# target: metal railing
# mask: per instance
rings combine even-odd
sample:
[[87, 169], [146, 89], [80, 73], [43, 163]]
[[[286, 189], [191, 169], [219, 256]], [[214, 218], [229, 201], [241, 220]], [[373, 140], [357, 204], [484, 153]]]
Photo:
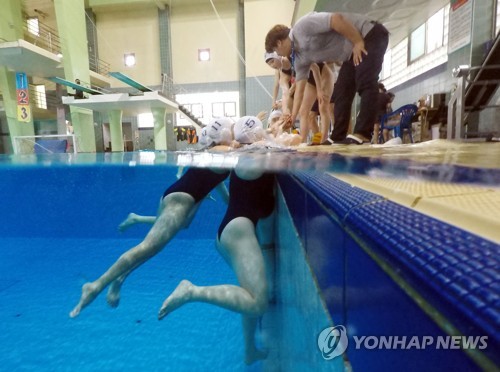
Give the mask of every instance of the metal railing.
[[57, 54], [61, 54], [61, 47], [60, 38], [56, 30], [39, 21], [36, 25], [31, 23], [30, 23], [27, 18], [24, 27], [24, 36], [25, 40], [50, 52]]
[[[466, 125], [468, 113], [473, 107], [469, 107], [465, 105], [466, 97], [466, 89], [474, 85], [496, 85], [496, 86], [500, 85], [500, 79], [490, 79], [483, 81], [475, 81], [471, 74], [473, 73], [477, 74], [481, 70], [500, 70], [500, 65], [481, 66], [471, 67], [467, 65], [462, 65], [453, 69], [453, 77], [458, 78], [456, 90], [452, 94], [451, 98], [448, 104], [447, 131], [447, 139], [461, 139], [467, 137], [467, 130]], [[500, 107], [499, 105], [491, 104], [483, 104], [477, 107], [481, 109], [487, 108]]]
[[102, 75], [106, 76], [109, 74], [110, 70], [110, 63], [109, 63], [98, 58], [96, 59], [91, 57], [90, 55], [89, 62], [89, 68], [90, 70]]
[[[25, 40], [50, 52], [56, 54], [61, 54], [61, 45], [60, 38], [56, 30], [39, 21], [35, 24], [29, 22], [29, 18], [26, 18], [24, 26], [24, 36]], [[96, 59], [89, 55], [89, 68], [90, 70], [105, 76], [110, 72], [110, 63], [98, 58]]]

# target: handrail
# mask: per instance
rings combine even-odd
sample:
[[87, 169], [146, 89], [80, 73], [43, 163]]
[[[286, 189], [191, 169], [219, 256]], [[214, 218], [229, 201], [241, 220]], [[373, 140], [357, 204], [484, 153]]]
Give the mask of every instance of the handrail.
[[[466, 105], [466, 94], [474, 85], [482, 85], [481, 93], [489, 86], [495, 85], [497, 88], [500, 83], [500, 79], [476, 80], [477, 74], [484, 70], [500, 70], [500, 64], [494, 64], [496, 65], [478, 66], [471, 67], [467, 65], [462, 65], [453, 69], [453, 76], [458, 78], [456, 90], [452, 94], [448, 106], [447, 133], [447, 139], [458, 139], [465, 138], [466, 134], [464, 130], [464, 125], [467, 118], [465, 112], [475, 109], [483, 110], [484, 108], [499, 107], [495, 104], [479, 104], [475, 102], [473, 105]], [[470, 78], [471, 74], [477, 71], [475, 79]], [[479, 99], [482, 95], [478, 94]]]
[[89, 59], [89, 68], [90, 70], [102, 75], [106, 76], [109, 74], [110, 70], [110, 63], [107, 62], [99, 58], [96, 59], [91, 57]]
[[27, 17], [23, 27], [24, 31], [24, 36], [25, 40], [50, 52], [57, 54], [61, 53], [61, 47], [60, 38], [58, 32], [53, 28], [39, 21], [36, 27], [28, 22], [28, 18]]

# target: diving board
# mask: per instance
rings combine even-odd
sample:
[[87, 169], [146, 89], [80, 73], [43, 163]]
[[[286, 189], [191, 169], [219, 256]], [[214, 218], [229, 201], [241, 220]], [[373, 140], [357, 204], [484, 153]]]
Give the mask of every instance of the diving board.
[[100, 95], [104, 94], [103, 92], [77, 84], [73, 82], [57, 77], [51, 77], [47, 79], [56, 83], [70, 87], [76, 90], [82, 91], [91, 94], [96, 95]]
[[142, 92], [151, 92], [154, 91], [150, 88], [145, 86], [122, 73], [120, 72], [110, 72], [109, 75], [112, 76], [126, 84]]

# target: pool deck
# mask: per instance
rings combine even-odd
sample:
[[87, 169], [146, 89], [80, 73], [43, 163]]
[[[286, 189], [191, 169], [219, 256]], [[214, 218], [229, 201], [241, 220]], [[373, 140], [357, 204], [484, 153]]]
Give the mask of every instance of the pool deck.
[[414, 162], [425, 164], [445, 164], [465, 166], [475, 168], [479, 168], [500, 169], [500, 142], [463, 142], [443, 140], [433, 140], [414, 144], [406, 144], [389, 146], [385, 145], [370, 145], [368, 144], [359, 146], [349, 145], [316, 146], [298, 147], [298, 151], [311, 152], [309, 151], [333, 153], [349, 156], [380, 157], [384, 159], [391, 159], [410, 160]]
[[[363, 175], [329, 172], [335, 177], [351, 185], [373, 193], [406, 207], [430, 216], [500, 244], [500, 184], [491, 184], [485, 185], [469, 183], [460, 184], [448, 182], [446, 173], [437, 176], [436, 180], [422, 179], [417, 175], [406, 177], [389, 177], [374, 170], [371, 174]], [[442, 140], [435, 140], [412, 145], [403, 145], [388, 147], [380, 145], [346, 146], [327, 146], [301, 147], [299, 151], [312, 151], [338, 153], [348, 156], [358, 156], [381, 157], [387, 159], [402, 159], [411, 160], [413, 164], [447, 164], [475, 169], [480, 168], [493, 171], [500, 169], [500, 143], [459, 143]]]
[[486, 187], [474, 185], [464, 185], [439, 182], [385, 178], [374, 178], [365, 176], [333, 174], [333, 176], [351, 185], [384, 197], [389, 200], [457, 227], [500, 244], [500, 187]]

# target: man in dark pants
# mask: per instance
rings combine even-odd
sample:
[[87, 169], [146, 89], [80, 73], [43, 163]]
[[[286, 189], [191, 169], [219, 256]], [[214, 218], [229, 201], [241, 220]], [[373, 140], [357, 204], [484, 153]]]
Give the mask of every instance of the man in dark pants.
[[[376, 120], [378, 88], [378, 80], [388, 42], [388, 31], [381, 25], [360, 14], [344, 13], [320, 13], [312, 12], [298, 20], [292, 29], [282, 25], [275, 25], [266, 36], [265, 47], [267, 52], [275, 51], [280, 55], [289, 57], [296, 72], [296, 87], [294, 104], [290, 120], [294, 122], [300, 107], [311, 63], [326, 62], [343, 62], [334, 90], [334, 129], [327, 143], [360, 144], [370, 141], [373, 126]], [[360, 110], [352, 135], [347, 136], [353, 99], [357, 91], [361, 97]]]

